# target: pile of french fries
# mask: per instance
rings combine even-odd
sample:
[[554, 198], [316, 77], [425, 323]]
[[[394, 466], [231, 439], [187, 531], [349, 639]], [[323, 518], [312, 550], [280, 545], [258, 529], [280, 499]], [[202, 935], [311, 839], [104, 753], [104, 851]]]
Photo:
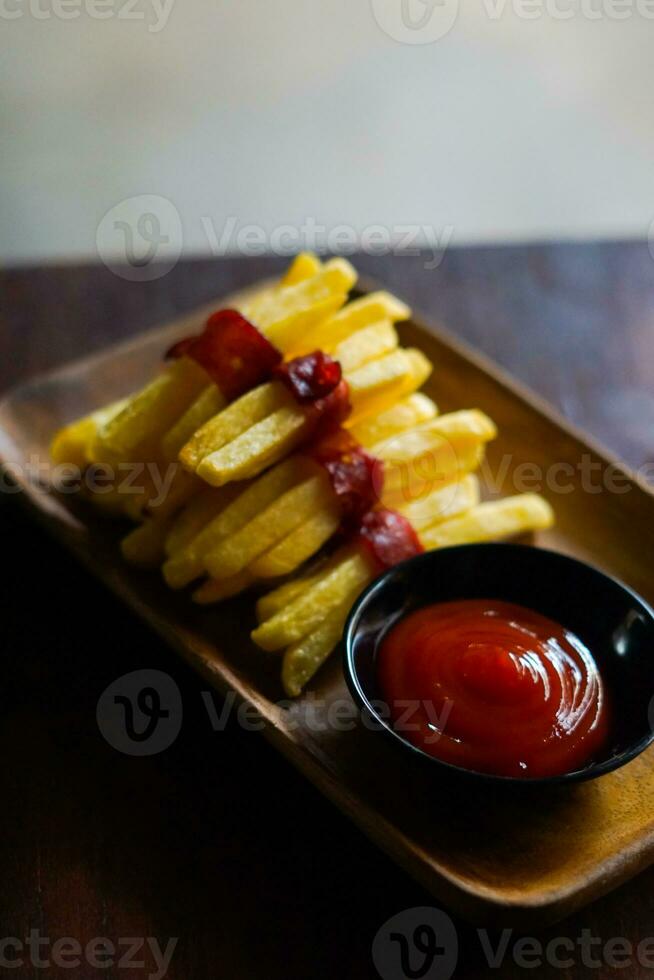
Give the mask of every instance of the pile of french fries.
[[[121, 541], [124, 558], [136, 564], [161, 567], [165, 581], [173, 590], [193, 585], [192, 599], [201, 604], [218, 602], [251, 587], [279, 580], [281, 584], [257, 600], [258, 625], [251, 637], [261, 649], [282, 653], [282, 683], [288, 695], [297, 697], [339, 642], [351, 603], [380, 570], [354, 528], [345, 534], [343, 504], [325, 467], [312, 454], [312, 416], [279, 379], [266, 380], [230, 402], [200, 364], [187, 355], [169, 362], [144, 389], [69, 425], [55, 436], [51, 451], [55, 463], [122, 465], [147, 462], [147, 473], [173, 466], [173, 474], [163, 500], [149, 477], [123, 494], [119, 482], [96, 499], [104, 507], [134, 520], [135, 528]], [[341, 425], [377, 464], [376, 506], [397, 512], [410, 523], [424, 549], [496, 539], [549, 527], [554, 519], [550, 506], [535, 493], [482, 503], [477, 470], [484, 457], [486, 444], [497, 435], [493, 420], [475, 408], [440, 415], [435, 403], [419, 390], [431, 372], [431, 364], [419, 350], [401, 347], [395, 325], [411, 314], [405, 304], [384, 291], [347, 301], [357, 275], [348, 261], [299, 254], [281, 280], [245, 301], [240, 311], [288, 360], [320, 349], [340, 363], [352, 410]]]

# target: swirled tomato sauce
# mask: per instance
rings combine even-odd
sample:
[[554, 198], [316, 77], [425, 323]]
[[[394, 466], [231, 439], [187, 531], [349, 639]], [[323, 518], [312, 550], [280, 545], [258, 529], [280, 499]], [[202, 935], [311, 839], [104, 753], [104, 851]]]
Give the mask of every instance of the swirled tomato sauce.
[[382, 640], [378, 654], [378, 680], [396, 730], [428, 753], [444, 761], [471, 770], [505, 776], [530, 778], [556, 775], [579, 769], [590, 761], [606, 739], [608, 726], [606, 698], [602, 679], [591, 653], [576, 636], [555, 622], [525, 607], [495, 600], [461, 600], [423, 607], [400, 620]]

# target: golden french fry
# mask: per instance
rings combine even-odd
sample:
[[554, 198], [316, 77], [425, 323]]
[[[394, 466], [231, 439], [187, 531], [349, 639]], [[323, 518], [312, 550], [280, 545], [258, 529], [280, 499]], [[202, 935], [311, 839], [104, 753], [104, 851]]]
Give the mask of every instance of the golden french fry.
[[406, 384], [406, 390], [404, 394], [408, 395], [413, 392], [418, 390], [426, 381], [432, 373], [433, 366], [430, 360], [418, 348], [406, 348], [405, 350], [410, 362], [411, 368], [410, 375], [407, 379]]
[[477, 505], [466, 513], [429, 528], [420, 534], [421, 542], [426, 549], [438, 548], [461, 544], [482, 542], [548, 528], [553, 524], [554, 516], [550, 504], [537, 494], [527, 493]]
[[388, 292], [379, 291], [350, 302], [343, 307], [339, 312], [318, 324], [303, 340], [306, 350], [320, 349], [330, 352], [342, 341], [355, 332], [380, 320], [389, 320], [395, 323], [409, 318], [411, 309]]
[[262, 420], [285, 406], [294, 404], [292, 396], [285, 386], [278, 381], [261, 384], [245, 394], [225, 408], [203, 425], [186, 444], [180, 452], [179, 458], [183, 465], [190, 470], [195, 470], [206, 456], [232, 441]]
[[252, 292], [236, 307], [246, 318], [253, 319], [251, 311], [264, 310], [271, 303], [277, 303], [280, 291], [286, 287], [295, 285], [318, 274], [323, 265], [317, 257], [311, 253], [299, 253], [281, 278], [277, 281], [268, 284]]
[[329, 656], [341, 639], [349, 610], [357, 594], [358, 588], [338, 607], [330, 612], [315, 630], [291, 646], [285, 651], [282, 664], [282, 681], [285, 692], [291, 697], [297, 697]]
[[337, 530], [342, 520], [341, 509], [336, 501], [331, 501], [287, 535], [276, 545], [252, 562], [250, 569], [253, 575], [259, 578], [269, 578], [285, 575], [295, 570], [319, 550]]
[[256, 604], [256, 611], [258, 622], [260, 623], [270, 618], [300, 595], [304, 591], [321, 578], [320, 572], [311, 576], [295, 578], [259, 598]]
[[124, 409], [128, 399], [123, 399], [102, 407], [88, 415], [72, 422], [58, 431], [51, 442], [50, 453], [52, 460], [55, 464], [69, 464], [78, 466], [82, 471], [90, 461], [89, 454], [90, 448], [99, 430]]
[[496, 435], [496, 425], [483, 413], [476, 410], [466, 410], [443, 415], [373, 446], [371, 452], [384, 463], [383, 501], [390, 506], [402, 499], [407, 502], [437, 490], [476, 468], [481, 460], [484, 444]]
[[354, 548], [336, 567], [322, 576], [319, 581], [303, 592], [280, 611], [259, 625], [252, 633], [252, 639], [265, 650], [272, 651], [294, 644], [320, 626], [329, 612], [339, 606], [358, 589], [362, 589], [374, 575], [373, 563], [364, 552]]
[[253, 300], [247, 307], [247, 315], [276, 347], [285, 353], [296, 349], [299, 337], [303, 346], [302, 335], [321, 320], [338, 310], [344, 303], [350, 290], [356, 282], [357, 275], [350, 263], [343, 259], [331, 259], [323, 265], [316, 275], [280, 289], [271, 297], [266, 297], [264, 302]]
[[204, 485], [195, 475], [187, 472], [177, 463], [161, 463], [159, 469], [159, 473], [166, 481], [162, 490], [162, 483], [155, 487], [155, 493], [146, 501], [145, 512], [150, 516], [154, 516], [160, 519], [172, 517], [194, 497]]
[[351, 434], [361, 445], [369, 447], [382, 442], [406, 430], [435, 418], [438, 411], [437, 407], [432, 400], [422, 393], [414, 393], [379, 414], [367, 417], [350, 429]]
[[225, 399], [217, 385], [211, 384], [206, 386], [181, 416], [162, 438], [161, 443], [161, 448], [164, 458], [168, 460], [176, 459], [185, 445], [203, 425], [220, 412], [225, 406]]
[[497, 434], [496, 426], [489, 417], [479, 410], [463, 410], [442, 415], [373, 446], [371, 453], [383, 460], [391, 460], [397, 464], [407, 463], [429, 451], [437, 449], [445, 442], [453, 446], [472, 441], [485, 443], [495, 438]]
[[163, 571], [166, 582], [173, 588], [181, 588], [204, 573], [204, 556], [219, 544], [222, 539], [233, 534], [293, 486], [305, 479], [307, 472], [307, 461], [302, 457], [292, 457], [267, 473], [253, 484], [244, 489], [211, 521], [164, 564]]
[[323, 567], [318, 571], [299, 575], [262, 596], [257, 600], [256, 607], [257, 621], [261, 623], [270, 618], [300, 595], [304, 591], [319, 581], [323, 573]]
[[384, 460], [382, 502], [385, 506], [398, 508], [450, 484], [478, 468], [484, 457], [485, 445], [473, 439], [455, 444], [444, 441], [432, 449], [407, 461]]
[[352, 372], [365, 364], [382, 356], [397, 348], [398, 344], [398, 337], [395, 328], [390, 320], [381, 320], [357, 331], [337, 345], [332, 356], [341, 363], [342, 372], [347, 373]]
[[399, 348], [376, 360], [371, 361], [347, 376], [352, 411], [345, 425], [350, 428], [359, 423], [362, 418], [384, 411], [397, 401], [414, 391], [421, 386], [431, 370], [431, 364], [418, 350]]
[[217, 579], [230, 578], [251, 564], [254, 560], [277, 544], [287, 535], [328, 504], [334, 495], [326, 471], [314, 463], [314, 473], [301, 483], [289, 489], [270, 505], [232, 535], [225, 538], [204, 556], [204, 565], [210, 577]]
[[297, 255], [280, 281], [280, 286], [283, 287], [295, 285], [318, 274], [321, 270], [322, 264], [320, 260], [315, 254], [307, 252], [302, 252]]
[[207, 487], [201, 483], [202, 489], [190, 500], [175, 518], [172, 523], [165, 542], [166, 557], [170, 558], [193, 540], [203, 529], [212, 520], [232, 502], [244, 489], [242, 485], [232, 484], [221, 489]]
[[306, 412], [295, 403], [273, 413], [221, 448], [205, 457], [197, 468], [197, 475], [213, 486], [219, 487], [231, 481], [248, 479], [257, 476], [267, 467], [279, 461], [300, 444], [309, 430], [310, 423]]
[[417, 532], [421, 532], [431, 526], [466, 512], [478, 504], [480, 500], [479, 480], [476, 476], [469, 474], [461, 480], [435, 490], [408, 502], [400, 503], [397, 508], [410, 522]]
[[208, 375], [193, 359], [182, 357], [167, 365], [162, 373], [127, 401], [125, 407], [99, 430], [91, 450], [92, 459], [99, 461], [126, 460], [147, 440], [160, 439], [207, 384]]
[[219, 580], [208, 579], [193, 592], [192, 597], [194, 602], [204, 605], [215, 603], [228, 599], [247, 589], [253, 583], [254, 577], [246, 570], [245, 570], [232, 577]]
[[323, 558], [312, 564], [311, 568], [260, 597], [256, 604], [256, 610], [257, 618], [260, 623], [274, 615], [305, 591], [317, 583], [326, 575], [350, 555], [352, 549], [349, 545], [345, 545], [327, 558]]
[[150, 518], [138, 526], [121, 540], [121, 550], [124, 557], [129, 563], [147, 567], [154, 567], [160, 564], [165, 557], [164, 544], [169, 525], [168, 521]]

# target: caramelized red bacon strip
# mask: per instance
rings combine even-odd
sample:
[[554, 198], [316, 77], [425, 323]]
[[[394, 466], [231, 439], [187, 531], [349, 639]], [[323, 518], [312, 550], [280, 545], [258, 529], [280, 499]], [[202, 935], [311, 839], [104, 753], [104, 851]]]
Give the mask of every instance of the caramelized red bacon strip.
[[274, 378], [281, 381], [290, 391], [299, 404], [307, 411], [307, 418], [312, 424], [312, 439], [331, 431], [341, 425], [351, 411], [347, 382], [343, 379], [340, 363], [321, 351], [317, 350], [309, 354], [298, 357], [276, 366], [272, 373]]
[[371, 509], [376, 501], [383, 477], [382, 463], [366, 452], [347, 431], [339, 427], [329, 434], [323, 437], [309, 454], [327, 471], [332, 487], [341, 507], [344, 523], [348, 524], [358, 519], [367, 511]]
[[390, 509], [380, 509], [367, 512], [361, 520], [358, 531], [359, 538], [370, 554], [380, 573], [397, 564], [424, 551], [417, 534], [410, 522], [398, 512]]
[[231, 401], [269, 378], [273, 370], [282, 359], [282, 354], [261, 334], [259, 330], [236, 310], [227, 309], [216, 312], [209, 317], [202, 334], [183, 339], [171, 347], [166, 356], [172, 358], [187, 356], [199, 363], [218, 386], [227, 400]]
[[324, 398], [333, 392], [341, 381], [342, 373], [340, 363], [321, 351], [317, 350], [309, 354], [298, 357], [277, 366], [273, 372], [274, 377], [282, 381], [291, 392], [299, 403], [304, 404], [314, 403]]

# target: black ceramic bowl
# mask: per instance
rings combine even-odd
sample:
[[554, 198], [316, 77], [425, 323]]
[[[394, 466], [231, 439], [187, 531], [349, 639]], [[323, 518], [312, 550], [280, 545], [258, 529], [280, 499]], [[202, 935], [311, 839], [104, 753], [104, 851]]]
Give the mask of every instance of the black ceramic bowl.
[[[397, 743], [432, 766], [488, 781], [517, 784], [560, 783], [594, 778], [626, 764], [654, 741], [654, 611], [628, 587], [589, 565], [555, 552], [528, 546], [499, 544], [461, 546], [428, 552], [392, 568], [375, 581], [360, 597], [350, 613], [345, 630], [345, 675], [354, 699]], [[375, 705], [384, 704], [376, 681], [376, 654], [380, 640], [399, 617], [419, 607], [436, 602], [478, 598], [504, 600], [525, 606], [553, 619], [577, 635], [592, 652], [606, 685], [611, 708], [610, 738], [603, 752], [584, 768], [558, 776], [542, 778], [501, 777], [463, 769], [438, 760], [404, 738], [383, 719]]]

